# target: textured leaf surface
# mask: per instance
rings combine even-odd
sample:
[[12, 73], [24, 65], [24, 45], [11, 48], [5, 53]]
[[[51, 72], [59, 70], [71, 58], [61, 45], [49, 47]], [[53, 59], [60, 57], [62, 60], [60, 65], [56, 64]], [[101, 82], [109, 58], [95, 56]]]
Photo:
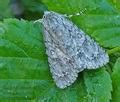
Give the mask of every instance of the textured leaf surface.
[[109, 102], [109, 99], [111, 99], [111, 93], [110, 93], [112, 90], [112, 84], [111, 86], [112, 81], [111, 81], [109, 73], [107, 72], [103, 69], [100, 70], [99, 68], [98, 70], [94, 71], [91, 70], [91, 71], [84, 72], [84, 75], [85, 85], [87, 89], [86, 88], [87, 92], [88, 98], [90, 101], [91, 102]]
[[112, 102], [119, 102], [120, 100], [120, 59], [119, 57], [116, 63], [115, 63], [112, 75], [113, 84], [113, 88], [112, 99], [113, 97]]
[[112, 3], [114, 7], [115, 7], [119, 10], [120, 10], [120, 6], [119, 3], [120, 5], [120, 0], [111, 0]]
[[10, 79], [8, 78], [15, 79], [36, 79], [49, 80], [51, 78], [49, 73], [49, 69], [47, 61], [41, 61], [36, 59], [30, 58], [14, 57], [0, 57], [0, 79]]
[[[45, 51], [45, 47], [44, 46], [42, 34], [40, 29], [42, 28], [38, 26], [23, 20], [20, 21], [22, 22], [18, 22], [15, 18], [14, 20], [10, 19], [6, 20], [5, 19], [4, 24], [0, 24], [1, 30], [0, 38], [4, 40], [3, 44], [4, 43], [5, 45], [5, 40], [9, 40], [6, 43], [9, 41], [11, 44], [12, 42], [12, 46], [6, 45], [6, 47], [4, 46], [6, 48], [13, 49], [9, 47], [12, 47], [16, 45], [19, 49], [20, 51], [21, 49], [21, 53], [25, 52], [23, 53], [26, 54], [22, 56], [22, 53], [21, 56], [22, 57], [26, 56], [31, 57], [38, 59], [46, 59]], [[11, 53], [11, 55], [14, 54], [16, 53]], [[8, 51], [10, 50], [6, 50]], [[5, 52], [7, 53], [9, 52]]]
[[43, 94], [44, 96], [46, 90], [50, 88], [54, 83], [52, 82], [51, 77], [49, 71], [48, 63], [46, 59], [45, 50], [42, 35], [41, 31], [41, 27], [37, 25], [32, 23], [33, 22], [29, 22], [22, 20], [21, 21], [14, 19], [6, 19], [3, 24], [2, 22], [0, 25], [0, 57], [0, 83], [0, 99], [13, 99], [18, 100], [25, 99], [23, 100], [30, 99], [35, 99], [41, 94]]
[[0, 20], [4, 19], [2, 18], [7, 18], [12, 16], [11, 11], [10, 13], [9, 0], [3, 0], [5, 1], [1, 0], [0, 1]]

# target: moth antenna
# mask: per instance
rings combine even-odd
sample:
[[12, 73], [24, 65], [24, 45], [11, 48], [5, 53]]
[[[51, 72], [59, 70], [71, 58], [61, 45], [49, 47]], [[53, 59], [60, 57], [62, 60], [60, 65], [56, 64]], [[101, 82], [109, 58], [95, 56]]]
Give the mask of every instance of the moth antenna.
[[43, 21], [43, 19], [37, 19], [39, 20], [35, 20], [34, 23], [38, 23], [36, 22], [42, 23]]
[[71, 15], [66, 16], [70, 18], [74, 16], [79, 16], [84, 14], [84, 13], [87, 9], [85, 7], [85, 9], [77, 13], [72, 15]]
[[62, 16], [70, 18], [75, 15], [69, 15], [65, 14]]
[[68, 15], [69, 18], [73, 17], [75, 15]]

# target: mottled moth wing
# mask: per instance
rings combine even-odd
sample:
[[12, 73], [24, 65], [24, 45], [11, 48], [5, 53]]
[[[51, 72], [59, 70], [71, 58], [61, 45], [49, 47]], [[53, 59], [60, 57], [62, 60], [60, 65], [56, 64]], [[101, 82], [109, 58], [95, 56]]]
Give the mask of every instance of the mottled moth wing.
[[50, 64], [50, 70], [55, 81], [57, 86], [61, 88], [64, 88], [72, 84], [76, 79], [78, 75], [78, 71], [79, 72], [85, 69], [95, 69], [100, 67], [107, 63], [109, 60], [109, 58], [107, 54], [96, 42], [87, 35], [80, 29], [70, 21], [62, 15], [59, 14], [51, 11], [51, 12], [46, 11], [43, 17], [43, 21], [42, 21], [44, 28], [44, 36], [46, 48], [46, 52], [48, 56], [49, 66]]
[[44, 36], [46, 48], [46, 52], [48, 56], [48, 61], [50, 64], [49, 63], [50, 69], [50, 70], [55, 81], [57, 86], [61, 88], [65, 88], [65, 87], [70, 85], [76, 80], [77, 76], [77, 72], [74, 60], [68, 55], [67, 56], [67, 52], [63, 45], [60, 43], [59, 42], [58, 38], [55, 36], [50, 34], [53, 32], [50, 33], [44, 26], [45, 31], [44, 29]]

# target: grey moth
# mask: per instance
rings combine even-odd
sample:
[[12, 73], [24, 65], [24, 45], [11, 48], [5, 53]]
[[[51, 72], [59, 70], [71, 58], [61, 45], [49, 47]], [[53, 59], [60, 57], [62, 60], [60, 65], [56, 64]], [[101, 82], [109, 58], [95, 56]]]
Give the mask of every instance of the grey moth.
[[76, 78], [78, 77], [78, 73], [84, 70], [85, 69], [95, 69], [99, 68], [109, 62], [109, 57], [108, 55], [103, 48], [100, 47], [98, 43], [97, 43], [74, 24], [73, 25], [72, 21], [68, 20], [68, 18], [61, 14], [51, 11], [46, 11], [42, 19], [42, 23], [44, 27], [44, 39], [46, 48], [46, 52], [48, 56], [48, 60], [50, 68], [50, 72], [52, 73], [52, 76], [56, 84], [59, 88], [63, 89], [68, 86], [75, 82]]

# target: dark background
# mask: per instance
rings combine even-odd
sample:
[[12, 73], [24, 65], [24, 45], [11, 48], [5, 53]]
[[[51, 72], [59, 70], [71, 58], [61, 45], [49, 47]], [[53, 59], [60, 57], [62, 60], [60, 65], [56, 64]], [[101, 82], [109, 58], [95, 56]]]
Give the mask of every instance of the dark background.
[[48, 9], [47, 8], [41, 1], [42, 0], [0, 0], [0, 20], [3, 20], [5, 18], [16, 18], [21, 19], [21, 18], [29, 20], [34, 20], [38, 19], [42, 17], [44, 11]]

